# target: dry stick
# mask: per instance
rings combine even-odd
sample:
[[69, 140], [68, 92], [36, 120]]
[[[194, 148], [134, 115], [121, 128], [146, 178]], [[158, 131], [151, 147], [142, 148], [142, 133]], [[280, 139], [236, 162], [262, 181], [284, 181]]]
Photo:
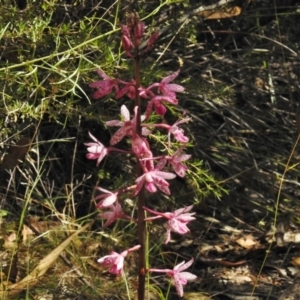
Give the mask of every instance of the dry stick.
[[[61, 254], [59, 254], [59, 258], [61, 258], [65, 265], [69, 267], [69, 268], [73, 268], [73, 269], [78, 276], [78, 279], [84, 284], [93, 289], [94, 289], [94, 286], [88, 281], [86, 279], [82, 273], [80, 272], [78, 268], [74, 268], [74, 266], [66, 257]], [[41, 232], [40, 232], [33, 226], [30, 223], [25, 220], [24, 224], [33, 231], [36, 236], [40, 236], [38, 237], [41, 238], [42, 241], [51, 242], [51, 240], [44, 237]]]
[[29, 291], [32, 288], [38, 283], [39, 277], [43, 276], [58, 257], [59, 255], [70, 243], [78, 234], [86, 230], [91, 225], [93, 221], [84, 226], [77, 230], [51, 251], [48, 255], [44, 257], [34, 269], [25, 277], [21, 280], [16, 283], [17, 284], [8, 285], [5, 289], [0, 291], [0, 298], [2, 299], [6, 298], [7, 299], [11, 299], [25, 289]]

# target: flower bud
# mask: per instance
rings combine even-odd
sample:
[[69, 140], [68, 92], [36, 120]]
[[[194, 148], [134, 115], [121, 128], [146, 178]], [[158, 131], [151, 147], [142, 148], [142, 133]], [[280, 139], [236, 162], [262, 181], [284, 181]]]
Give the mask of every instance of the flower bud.
[[131, 41], [127, 36], [123, 35], [122, 38], [122, 43], [123, 47], [126, 52], [126, 53], [130, 51], [133, 46], [133, 45]]
[[149, 39], [147, 45], [147, 49], [151, 48], [158, 38], [159, 36], [159, 32], [154, 32]]
[[139, 41], [142, 37], [144, 33], [145, 25], [145, 23], [143, 22], [138, 22], [134, 28], [134, 37], [137, 38], [135, 39]]

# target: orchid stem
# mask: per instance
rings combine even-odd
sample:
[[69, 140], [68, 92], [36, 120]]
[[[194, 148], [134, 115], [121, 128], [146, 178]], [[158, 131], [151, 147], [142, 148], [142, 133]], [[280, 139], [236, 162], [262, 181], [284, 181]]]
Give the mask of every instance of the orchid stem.
[[[143, 208], [145, 205], [145, 192], [143, 187], [138, 195], [138, 242], [140, 246], [139, 253], [139, 269], [138, 292], [138, 300], [144, 300], [145, 296], [145, 280], [146, 258], [145, 235], [146, 226], [145, 225], [145, 213]], [[135, 48], [134, 63], [136, 89], [135, 106], [137, 107], [136, 126], [136, 131], [137, 135], [141, 136], [141, 101], [139, 93], [140, 83], [140, 59], [139, 52], [137, 44]], [[143, 176], [143, 171], [140, 163], [137, 158], [137, 169], [138, 177]]]

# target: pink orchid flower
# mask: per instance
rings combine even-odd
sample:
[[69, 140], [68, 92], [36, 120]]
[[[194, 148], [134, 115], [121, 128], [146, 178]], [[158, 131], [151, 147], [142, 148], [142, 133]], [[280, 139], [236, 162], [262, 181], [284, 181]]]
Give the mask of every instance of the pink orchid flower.
[[89, 132], [90, 139], [91, 138], [94, 142], [85, 143], [84, 145], [88, 146], [88, 148], [87, 149], [89, 153], [87, 154], [86, 155], [87, 158], [93, 160], [97, 159], [97, 164], [95, 165], [99, 166], [100, 163], [107, 154], [108, 154], [109, 150], [108, 148], [107, 148], [99, 141]]
[[93, 160], [97, 159], [96, 167], [97, 165], [98, 167], [100, 163], [107, 154], [112, 151], [116, 152], [125, 153], [127, 154], [131, 152], [116, 148], [112, 147], [106, 147], [99, 141], [89, 132], [89, 135], [92, 140], [94, 140], [94, 142], [87, 143], [83, 144], [89, 147], [87, 149], [89, 153], [85, 156], [89, 159]]
[[193, 205], [185, 207], [176, 210], [173, 212], [165, 212], [165, 213], [154, 211], [146, 207], [144, 207], [145, 210], [157, 216], [153, 217], [150, 217], [145, 219], [145, 221], [153, 220], [162, 217], [167, 219], [168, 220], [167, 225], [167, 229], [165, 242], [163, 243], [167, 244], [170, 240], [170, 237], [171, 231], [180, 234], [185, 234], [190, 231], [187, 225], [190, 221], [195, 220], [195, 217], [192, 216], [196, 213], [188, 213], [193, 207]]
[[98, 263], [99, 263], [104, 267], [108, 268], [110, 273], [113, 274], [118, 275], [122, 275], [123, 270], [124, 266], [124, 258], [131, 252], [139, 249], [141, 245], [137, 245], [133, 247], [124, 251], [120, 254], [117, 253], [113, 251], [110, 254], [98, 259]]
[[184, 87], [180, 85], [176, 84], [169, 83], [174, 80], [179, 74], [180, 70], [177, 70], [177, 71], [163, 78], [160, 83], [155, 83], [149, 86], [148, 89], [153, 89], [151, 88], [157, 87], [158, 89], [163, 95], [168, 96], [174, 99], [176, 99], [176, 93], [178, 92], [182, 92], [184, 91]]
[[[134, 125], [134, 121], [132, 120], [131, 122], [130, 117], [130, 115], [129, 111], [125, 105], [121, 105], [121, 114], [123, 121], [115, 120], [108, 121], [107, 120], [106, 125], [111, 126], [116, 126], [121, 127], [113, 136], [110, 141], [110, 145], [114, 145], [121, 141], [124, 137], [125, 136], [131, 136], [132, 134], [132, 130]], [[151, 133], [151, 131], [147, 128], [142, 128], [142, 133], [143, 135], [147, 135]], [[141, 121], [145, 120], [145, 116], [141, 115]]]
[[136, 183], [137, 185], [135, 190], [134, 195], [137, 195], [139, 193], [145, 183], [145, 188], [151, 193], [155, 193], [157, 190], [157, 188], [161, 190], [164, 194], [170, 195], [169, 184], [165, 179], [169, 180], [174, 178], [177, 176], [173, 173], [160, 171], [164, 165], [165, 161], [163, 161], [163, 164], [158, 163], [156, 167], [152, 169], [148, 170], [144, 167], [145, 171], [143, 175], [136, 179]]
[[[166, 112], [166, 107], [162, 104], [165, 102], [175, 105], [177, 105], [178, 101], [176, 97], [176, 92], [183, 92], [185, 88], [180, 85], [176, 84], [170, 84], [171, 81], [175, 79], [178, 75], [179, 74], [179, 70], [172, 74], [162, 79], [160, 83], [155, 83], [149, 86], [145, 91], [151, 98], [151, 99], [148, 103], [146, 110], [146, 119], [148, 119], [152, 111], [154, 105], [154, 109], [157, 114], [163, 116]], [[156, 88], [156, 86], [158, 90], [162, 95], [155, 96], [155, 95], [151, 90], [151, 89]]]
[[99, 76], [103, 78], [104, 79], [90, 84], [89, 85], [90, 87], [95, 88], [97, 89], [95, 93], [93, 95], [93, 99], [97, 99], [101, 98], [106, 95], [110, 94], [113, 88], [114, 88], [117, 93], [119, 89], [118, 84], [118, 80], [114, 79], [111, 78], [102, 71], [100, 70], [97, 71], [97, 72]]
[[187, 160], [190, 159], [191, 155], [187, 154], [181, 154], [183, 150], [184, 147], [180, 147], [172, 156], [167, 156], [166, 158], [170, 164], [173, 168], [177, 175], [181, 177], [184, 177], [186, 172], [188, 169], [188, 167], [183, 164], [182, 163], [182, 162]]
[[120, 204], [117, 200], [114, 205], [109, 206], [110, 211], [106, 211], [99, 214], [98, 216], [103, 219], [107, 219], [103, 227], [106, 227], [110, 225], [119, 219], [132, 219], [124, 213]]
[[129, 82], [120, 81], [120, 83], [124, 84], [124, 87], [121, 88], [116, 95], [116, 99], [118, 99], [126, 95], [131, 99], [135, 99], [136, 93], [136, 84], [135, 80], [131, 79], [131, 81]]
[[184, 261], [174, 267], [173, 270], [169, 269], [157, 269], [153, 268], [148, 270], [150, 272], [154, 272], [165, 273], [174, 280], [175, 285], [177, 293], [180, 297], [183, 297], [183, 286], [187, 284], [188, 281], [194, 280], [198, 277], [197, 276], [189, 272], [181, 272], [188, 268], [193, 264], [194, 261], [193, 257], [191, 260], [186, 263]]
[[97, 187], [98, 190], [102, 192], [104, 192], [104, 194], [100, 195], [95, 198], [96, 200], [103, 199], [102, 201], [97, 204], [97, 208], [101, 209], [102, 208], [108, 207], [115, 203], [117, 201], [118, 197], [118, 192], [116, 192], [114, 193], [100, 187]]
[[[118, 80], [118, 83], [124, 85], [122, 88], [120, 88], [116, 95], [116, 99], [118, 99], [124, 96], [125, 95], [127, 95], [127, 97], [134, 100], [136, 97], [136, 81], [133, 79], [131, 79], [130, 82], [126, 82], [121, 80]], [[145, 99], [148, 98], [147, 91], [142, 87], [141, 86], [138, 90], [140, 97]]]
[[150, 147], [148, 142], [145, 138], [138, 136], [140, 135], [134, 134], [132, 140], [132, 152], [140, 159], [153, 157], [153, 155], [150, 149]]
[[175, 105], [179, 104], [178, 103], [178, 99], [177, 101], [176, 97], [172, 97], [167, 95], [163, 95], [161, 96], [154, 96], [148, 103], [146, 110], [146, 116], [147, 120], [149, 115], [151, 114], [153, 106], [154, 106], [155, 113], [162, 116], [166, 113], [167, 109], [166, 108], [163, 104], [165, 102]]
[[188, 143], [189, 139], [188, 137], [184, 135], [184, 131], [183, 129], [178, 127], [179, 124], [185, 123], [191, 120], [191, 118], [186, 118], [179, 120], [172, 125], [169, 129], [168, 131], [169, 131], [168, 137], [169, 143], [169, 147], [170, 145], [170, 134], [173, 134], [174, 138], [179, 142], [186, 143]]

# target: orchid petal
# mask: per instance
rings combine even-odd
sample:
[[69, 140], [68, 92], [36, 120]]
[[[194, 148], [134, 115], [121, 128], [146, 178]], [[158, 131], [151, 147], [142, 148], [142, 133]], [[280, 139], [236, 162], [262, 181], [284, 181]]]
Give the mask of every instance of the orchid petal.
[[121, 114], [125, 122], [126, 121], [130, 121], [130, 115], [129, 111], [125, 105], [122, 105], [121, 108]]
[[178, 209], [174, 211], [174, 215], [178, 216], [181, 215], [181, 214], [189, 211], [192, 210], [193, 206], [194, 205], [189, 205], [191, 206], [186, 206], [182, 208]]
[[177, 176], [173, 173], [160, 171], [152, 171], [152, 172], [155, 176], [160, 177], [164, 179], [173, 179]]
[[103, 200], [101, 204], [103, 204], [100, 206], [104, 207], [106, 207], [110, 206], [115, 203], [117, 199], [117, 195], [115, 194], [113, 194]]
[[108, 121], [104, 123], [108, 126], [117, 126], [119, 127], [124, 125], [124, 122], [123, 121], [115, 120], [110, 120], [112, 121]]
[[194, 260], [192, 257], [191, 260], [190, 260], [186, 263], [184, 262], [186, 261], [184, 261], [176, 266], [174, 267], [174, 271], [175, 270], [179, 272], [188, 268], [193, 264]]
[[177, 293], [180, 297], [183, 297], [183, 287], [181, 282], [178, 276], [174, 275], [176, 276], [173, 276], [174, 281]]
[[161, 80], [161, 84], [162, 83], [166, 84], [174, 80], [179, 74], [179, 71], [181, 70], [177, 70], [177, 71], [165, 77]]

